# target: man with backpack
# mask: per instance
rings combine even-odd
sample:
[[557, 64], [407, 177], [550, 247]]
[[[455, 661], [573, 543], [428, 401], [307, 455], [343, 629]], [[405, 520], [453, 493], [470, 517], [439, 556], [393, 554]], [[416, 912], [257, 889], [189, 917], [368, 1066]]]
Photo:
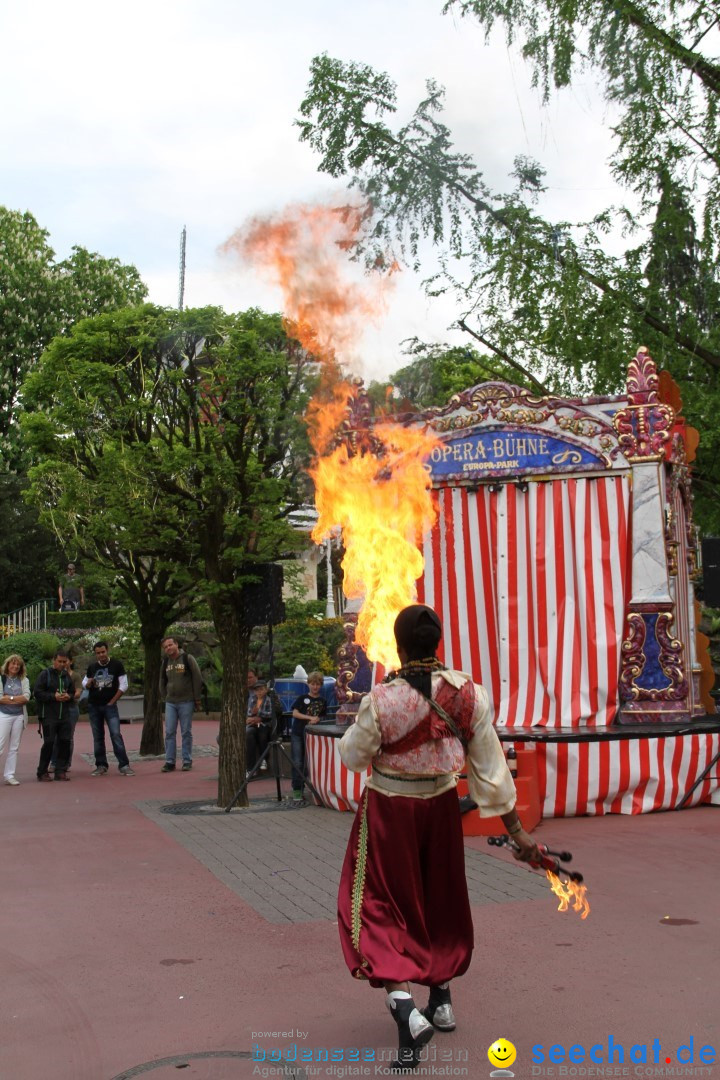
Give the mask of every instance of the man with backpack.
[[69, 781], [67, 772], [71, 746], [72, 730], [70, 711], [76, 695], [75, 687], [67, 670], [69, 659], [64, 651], [58, 650], [53, 659], [52, 667], [42, 670], [35, 684], [34, 695], [39, 704], [39, 726], [42, 732], [43, 740], [37, 772], [37, 781], [52, 781], [48, 768], [56, 745], [55, 781]]
[[200, 707], [203, 684], [201, 672], [195, 658], [180, 649], [177, 639], [172, 636], [166, 636], [161, 643], [165, 654], [160, 675], [160, 693], [165, 702], [165, 763], [160, 771], [167, 773], [175, 770], [177, 749], [176, 738], [178, 721], [180, 725], [182, 745], [182, 771], [190, 771], [192, 767], [192, 720], [195, 709]]

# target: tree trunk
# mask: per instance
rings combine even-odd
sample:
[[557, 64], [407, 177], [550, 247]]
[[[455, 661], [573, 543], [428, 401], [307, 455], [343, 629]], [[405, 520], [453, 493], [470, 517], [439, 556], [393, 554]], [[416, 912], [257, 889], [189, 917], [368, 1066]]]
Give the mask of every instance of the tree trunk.
[[[247, 674], [249, 658], [249, 643], [251, 631], [241, 625], [238, 611], [224, 598], [211, 598], [210, 604], [219, 641], [223, 665], [222, 699], [219, 742], [219, 772], [217, 806], [226, 807], [245, 780], [246, 768], [246, 753], [245, 740], [247, 697]], [[247, 790], [238, 802], [238, 806], [249, 806]]]
[[160, 642], [164, 629], [164, 621], [159, 627], [154, 620], [151, 624], [141, 623], [141, 637], [144, 649], [144, 718], [139, 755], [156, 755], [164, 752], [164, 732], [162, 710], [159, 686], [160, 671], [162, 662]]

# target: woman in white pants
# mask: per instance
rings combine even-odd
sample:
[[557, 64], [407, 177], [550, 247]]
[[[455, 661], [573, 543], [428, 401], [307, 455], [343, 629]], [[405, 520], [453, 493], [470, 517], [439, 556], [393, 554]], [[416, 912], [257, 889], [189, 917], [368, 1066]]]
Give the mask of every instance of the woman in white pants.
[[9, 740], [9, 745], [4, 772], [4, 783], [15, 787], [19, 782], [15, 777], [15, 771], [18, 751], [23, 731], [27, 723], [27, 706], [30, 696], [29, 680], [26, 675], [25, 663], [21, 656], [14, 654], [7, 658], [0, 669], [2, 683], [0, 699], [0, 758]]

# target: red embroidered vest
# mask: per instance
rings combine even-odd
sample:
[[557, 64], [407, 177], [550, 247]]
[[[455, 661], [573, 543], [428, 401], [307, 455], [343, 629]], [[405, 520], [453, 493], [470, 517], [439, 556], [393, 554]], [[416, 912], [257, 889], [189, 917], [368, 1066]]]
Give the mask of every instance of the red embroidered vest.
[[[469, 679], [458, 689], [454, 687], [443, 678], [434, 699], [453, 720], [467, 743], [474, 736], [471, 723], [475, 702], [474, 683]], [[403, 753], [417, 748], [428, 741], [455, 737], [442, 717], [429, 706], [429, 713], [411, 731], [394, 742], [382, 744], [381, 749], [385, 752], [396, 754]]]

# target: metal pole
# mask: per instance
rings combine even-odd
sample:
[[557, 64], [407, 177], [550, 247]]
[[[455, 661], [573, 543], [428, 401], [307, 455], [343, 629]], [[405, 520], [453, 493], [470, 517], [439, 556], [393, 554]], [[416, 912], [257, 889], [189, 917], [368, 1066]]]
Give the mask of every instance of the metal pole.
[[333, 590], [333, 581], [331, 555], [331, 537], [328, 537], [325, 544], [326, 566], [327, 577], [326, 600], [326, 605], [325, 614], [326, 618], [336, 618], [336, 611]]
[[184, 309], [185, 276], [186, 262], [186, 226], [184, 226], [181, 235], [180, 260], [178, 309], [181, 313]]

